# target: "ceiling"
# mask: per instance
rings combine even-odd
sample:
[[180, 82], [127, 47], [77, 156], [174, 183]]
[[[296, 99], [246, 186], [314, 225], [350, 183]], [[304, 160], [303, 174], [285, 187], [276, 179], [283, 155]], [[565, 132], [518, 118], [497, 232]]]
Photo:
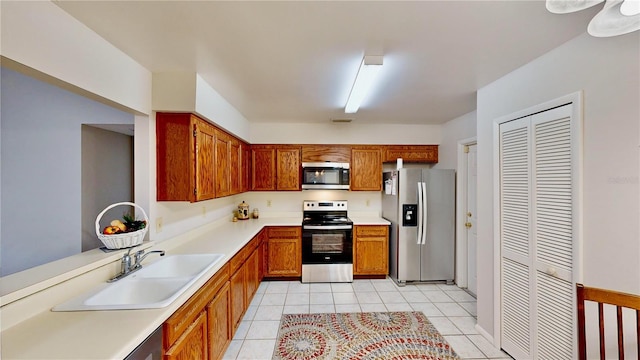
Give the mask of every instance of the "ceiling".
[[[557, 15], [546, 12], [544, 1], [488, 1], [473, 0], [469, 1], [96, 1], [59, 1], [55, 3], [152, 72], [195, 71], [251, 122], [323, 123], [335, 118], [353, 118], [355, 123], [396, 124], [439, 124], [475, 110], [477, 90], [567, 41], [585, 32], [589, 21], [599, 10], [599, 6], [573, 14]], [[344, 106], [360, 62], [364, 55], [384, 55], [384, 66], [376, 85], [356, 114], [344, 114]]]

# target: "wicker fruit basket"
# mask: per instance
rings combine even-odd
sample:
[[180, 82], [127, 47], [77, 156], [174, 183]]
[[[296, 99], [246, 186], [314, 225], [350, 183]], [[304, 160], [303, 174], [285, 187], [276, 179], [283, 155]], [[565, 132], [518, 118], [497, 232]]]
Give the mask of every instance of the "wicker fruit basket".
[[[143, 208], [134, 203], [128, 202], [122, 202], [118, 203], [114, 203], [103, 210], [97, 217], [95, 223], [95, 229], [97, 237], [102, 241], [106, 248], [111, 249], [121, 249], [136, 246], [141, 244], [149, 228], [149, 220]], [[101, 232], [100, 221], [104, 214], [109, 210], [117, 206], [121, 206], [123, 205], [133, 206], [140, 210], [143, 216], [146, 226], [142, 229], [136, 231], [112, 234], [104, 234]]]

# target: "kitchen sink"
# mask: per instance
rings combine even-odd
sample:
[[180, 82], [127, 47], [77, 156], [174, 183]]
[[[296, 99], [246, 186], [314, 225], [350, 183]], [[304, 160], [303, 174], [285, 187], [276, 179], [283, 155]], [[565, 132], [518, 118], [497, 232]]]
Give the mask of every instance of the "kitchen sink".
[[155, 262], [116, 282], [102, 284], [93, 290], [54, 307], [51, 311], [115, 310], [144, 309], [166, 307], [174, 301], [196, 281], [223, 258], [223, 254], [183, 254], [164, 257]]

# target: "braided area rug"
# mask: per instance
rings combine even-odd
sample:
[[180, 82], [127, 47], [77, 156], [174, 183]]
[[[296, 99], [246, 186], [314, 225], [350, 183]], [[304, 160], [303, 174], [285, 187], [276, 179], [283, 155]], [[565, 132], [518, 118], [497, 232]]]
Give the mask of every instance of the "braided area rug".
[[372, 312], [368, 313], [333, 313], [311, 314], [286, 314], [282, 316], [274, 350], [273, 359], [282, 360], [303, 360], [312, 359], [325, 360], [348, 359], [353, 360], [386, 359], [394, 360], [409, 359], [431, 359], [456, 360], [460, 359], [451, 347], [428, 320], [422, 312]]

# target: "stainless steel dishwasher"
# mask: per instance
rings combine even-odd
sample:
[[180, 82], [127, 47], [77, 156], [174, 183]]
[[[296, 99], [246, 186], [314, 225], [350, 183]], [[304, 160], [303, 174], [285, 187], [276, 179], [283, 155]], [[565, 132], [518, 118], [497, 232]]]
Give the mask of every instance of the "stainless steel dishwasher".
[[131, 353], [123, 360], [161, 360], [162, 356], [162, 327], [159, 327], [144, 341]]

